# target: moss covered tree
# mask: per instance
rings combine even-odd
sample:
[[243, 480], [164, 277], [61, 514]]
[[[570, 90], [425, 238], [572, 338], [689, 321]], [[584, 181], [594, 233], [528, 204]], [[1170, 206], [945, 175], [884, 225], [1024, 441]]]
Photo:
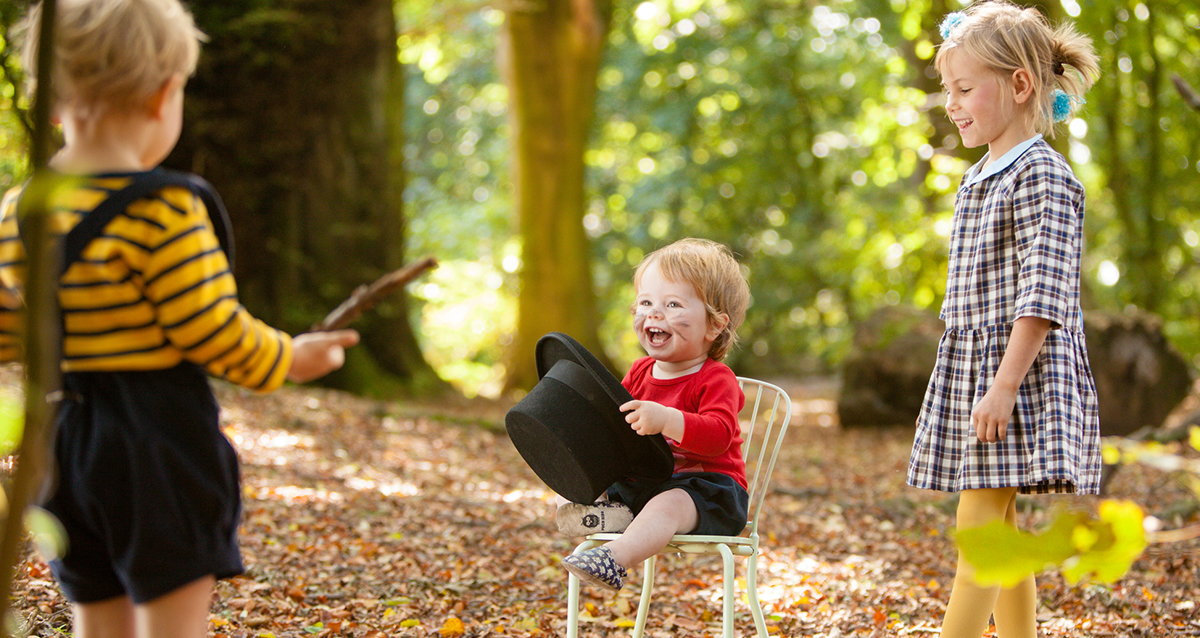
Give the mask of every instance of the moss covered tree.
[[[200, 173], [214, 183], [230, 210], [239, 247], [235, 269], [244, 303], [257, 315], [294, 333], [306, 329], [348, 295], [354, 288], [404, 264], [405, 227], [401, 200], [404, 178], [400, 155], [403, 81], [397, 55], [393, 0], [345, 0], [335, 3], [312, 0], [228, 0], [218, 3], [193, 3], [198, 24], [209, 36], [196, 77], [188, 85], [184, 136], [168, 164]], [[422, 357], [409, 322], [406, 296], [398, 293], [353, 326], [363, 333], [363, 346], [351, 350], [346, 368], [330, 378], [330, 384], [361, 392], [427, 394], [447, 389]]]

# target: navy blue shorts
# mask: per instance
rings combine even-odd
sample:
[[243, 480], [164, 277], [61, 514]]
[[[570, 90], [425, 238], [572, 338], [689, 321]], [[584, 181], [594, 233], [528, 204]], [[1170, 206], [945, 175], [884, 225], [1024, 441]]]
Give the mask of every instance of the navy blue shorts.
[[64, 375], [65, 400], [59, 415], [55, 454], [59, 475], [45, 507], [62, 522], [67, 532], [68, 549], [50, 565], [68, 601], [87, 604], [127, 594], [135, 604], [145, 603], [208, 574], [220, 578], [241, 574], [243, 567], [237, 544], [237, 529], [240, 517], [240, 483], [236, 453], [219, 428], [218, 408], [203, 370], [186, 362], [172, 369], [138, 372], [72, 372]]
[[607, 492], [610, 500], [626, 504], [636, 516], [653, 497], [672, 489], [681, 489], [689, 494], [695, 504], [698, 515], [698, 525], [688, 534], [736, 536], [743, 531], [748, 521], [748, 493], [736, 480], [725, 474], [713, 472], [681, 472], [660, 483], [629, 480], [617, 482]]

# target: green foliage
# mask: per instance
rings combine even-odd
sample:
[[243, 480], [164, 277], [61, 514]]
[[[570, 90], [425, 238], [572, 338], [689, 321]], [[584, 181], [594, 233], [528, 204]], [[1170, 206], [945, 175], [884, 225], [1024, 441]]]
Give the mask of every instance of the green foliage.
[[42, 558], [47, 561], [58, 559], [66, 552], [67, 536], [61, 522], [50, 512], [40, 507], [31, 506], [26, 509], [24, 519], [25, 527], [30, 533]]
[[[882, 305], [904, 304], [935, 310], [942, 298], [953, 195], [963, 172], [982, 150], [965, 151], [947, 126], [929, 63], [938, 40], [935, 25], [943, 14], [964, 4], [950, 1], [648, 0], [616, 4], [599, 83], [597, 113], [587, 163], [588, 212], [582, 222], [594, 241], [595, 285], [600, 297], [601, 337], [617, 365], [627, 364], [639, 351], [629, 332], [630, 276], [642, 254], [682, 236], [702, 236], [728, 243], [746, 264], [754, 298], [741, 345], [729, 362], [747, 374], [836, 372], [856, 321]], [[1111, 309], [1134, 305], [1162, 314], [1169, 339], [1188, 357], [1200, 356], [1200, 217], [1200, 114], [1185, 104], [1170, 81], [1173, 74], [1200, 87], [1200, 11], [1190, 5], [1176, 8], [1111, 0], [1084, 8], [1072, 1], [1046, 4], [1093, 39], [1102, 60], [1102, 76], [1079, 116], [1055, 142], [1068, 155], [1089, 192], [1083, 286], [1089, 306]], [[503, 9], [475, 0], [397, 2], [400, 59], [407, 71], [405, 113], [407, 252], [433, 256], [484, 285], [472, 313], [487, 324], [478, 331], [457, 332], [438, 320], [471, 296], [462, 285], [438, 298], [419, 293], [411, 308], [428, 357], [472, 394], [499, 374], [511, 316], [505, 301], [516, 297], [521, 242], [513, 223], [507, 92], [494, 60]], [[0, 114], [0, 187], [23, 179], [23, 132], [11, 107]], [[264, 12], [230, 29], [269, 23], [284, 47], [289, 20]], [[0, 81], [0, 100], [6, 108], [20, 95]]]
[[937, 166], [951, 175], [925, 183], [923, 166], [933, 155], [923, 115], [925, 94], [907, 88], [913, 72], [893, 44], [900, 41], [893, 18], [877, 19], [863, 3], [833, 2], [822, 5], [744, 1], [735, 5], [717, 2], [674, 3], [648, 2], [618, 9], [607, 63], [601, 74], [597, 140], [588, 158], [595, 195], [585, 222], [611, 272], [598, 278], [612, 317], [622, 320], [607, 330], [606, 341], [623, 343], [625, 359], [633, 356], [630, 340], [617, 337], [628, 329], [626, 280], [640, 255], [682, 236], [702, 236], [730, 244], [748, 267], [754, 301], [743, 331], [749, 340], [732, 362], [738, 369], [803, 372], [828, 369], [839, 361], [850, 336], [847, 323], [881, 305], [905, 302], [927, 308], [941, 299], [948, 199], [940, 215], [929, 215], [927, 202], [946, 198], [964, 166], [949, 160]]
[[[889, 5], [840, 1], [818, 6], [797, 2], [649, 2], [617, 5], [600, 81], [592, 149], [587, 153], [589, 205], [583, 224], [595, 241], [594, 275], [603, 317], [602, 340], [620, 366], [639, 354], [629, 329], [630, 277], [642, 254], [682, 236], [703, 236], [730, 244], [746, 264], [755, 300], [742, 333], [748, 338], [731, 363], [746, 372], [827, 372], [837, 364], [851, 335], [848, 322], [883, 304], [905, 303], [929, 309], [941, 301], [951, 193], [967, 163], [936, 153], [927, 116], [927, 95], [910, 87], [917, 70], [906, 59], [902, 21]], [[519, 242], [512, 228], [505, 92], [491, 57], [502, 13], [468, 3], [416, 3], [401, 3], [401, 60], [409, 65], [406, 160], [411, 173], [406, 195], [414, 253], [478, 263], [501, 278], [500, 293], [516, 294]], [[482, 338], [459, 334], [447, 342], [425, 333], [432, 359], [447, 355], [497, 363], [502, 343], [492, 339], [494, 321]], [[427, 299], [417, 312], [440, 314], [437, 300]]]
[[507, 136], [507, 90], [497, 74], [494, 58], [496, 31], [503, 14], [471, 3], [400, 2], [400, 57], [407, 70], [404, 156], [408, 173], [405, 202], [410, 243], [408, 254], [437, 256], [440, 266], [412, 287], [414, 323], [423, 340], [426, 357], [442, 377], [453, 381], [468, 395], [498, 393], [504, 374], [504, 347], [514, 329], [519, 243], [513, 232]]
[[0, 193], [26, 178], [28, 171], [28, 129], [24, 121], [28, 107], [22, 91], [23, 74], [20, 67], [18, 51], [9, 38], [10, 31], [21, 15], [21, 7], [10, 1], [0, 0]]
[[[1022, 532], [1000, 521], [984, 526], [956, 531], [955, 539], [964, 557], [976, 570], [976, 581], [983, 585], [1013, 586], [1029, 575], [1051, 567], [1059, 568], [1068, 582], [1075, 583], [1086, 577], [1108, 584], [1122, 577], [1150, 543], [1164, 543], [1190, 539], [1200, 535], [1200, 524], [1178, 530], [1159, 531], [1159, 520], [1144, 515], [1140, 507], [1130, 501], [1102, 500], [1095, 514], [1084, 512], [1066, 512], [1059, 514], [1046, 530], [1037, 535]], [[1186, 457], [1179, 443], [1141, 442], [1123, 438], [1109, 438], [1103, 445], [1103, 457], [1106, 465], [1139, 463], [1176, 475], [1200, 498], [1200, 461]], [[1200, 450], [1200, 427], [1190, 427], [1186, 444], [1195, 450]]]
[[1089, 575], [1099, 582], [1110, 583], [1124, 575], [1146, 546], [1142, 510], [1130, 501], [1103, 500], [1096, 516], [1083, 512], [1060, 513], [1049, 528], [1039, 535], [1020, 531], [1000, 520], [984, 526], [958, 530], [954, 537], [964, 557], [975, 569], [975, 579], [980, 585], [1011, 587], [1033, 574], [1051, 566], [1059, 566], [1068, 582], [1075, 583]]
[[[443, 263], [413, 288], [413, 296], [425, 303], [418, 329], [425, 338], [439, 347], [427, 349], [428, 361], [443, 377], [456, 380], [469, 397], [477, 393], [492, 397], [500, 392], [504, 371], [499, 359], [499, 347], [515, 329], [516, 299], [504, 290], [505, 274], [484, 263], [461, 260]], [[481, 344], [490, 344], [495, 350], [484, 349]]]
[[1200, 226], [1196, 213], [1200, 205], [1200, 111], [1189, 108], [1171, 81], [1175, 75], [1195, 88], [1200, 85], [1200, 11], [1195, 4], [1175, 8], [1153, 3], [1108, 2], [1083, 9], [1073, 2], [1063, 4], [1081, 30], [1092, 37], [1101, 59], [1101, 79], [1089, 93], [1082, 119], [1071, 123], [1069, 153], [1088, 189], [1088, 247], [1085, 283], [1098, 307], [1120, 308], [1131, 304], [1164, 316], [1167, 337], [1195, 364], [1200, 362], [1200, 333], [1195, 322], [1200, 310]]
[[0, 397], [0, 456], [11, 454], [16, 450], [20, 443], [24, 429], [24, 411], [19, 399], [12, 397]]

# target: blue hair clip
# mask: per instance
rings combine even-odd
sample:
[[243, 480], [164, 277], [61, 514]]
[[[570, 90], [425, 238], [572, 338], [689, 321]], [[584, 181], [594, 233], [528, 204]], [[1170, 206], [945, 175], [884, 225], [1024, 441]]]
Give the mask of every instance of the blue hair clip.
[[943, 40], [948, 39], [953, 29], [955, 28], [963, 22], [966, 16], [961, 12], [952, 12], [946, 16], [939, 27], [941, 36]]
[[1072, 102], [1076, 102], [1081, 105], [1087, 102], [1079, 96], [1070, 95], [1066, 94], [1062, 89], [1055, 89], [1052, 95], [1053, 102], [1052, 107], [1053, 123], [1060, 123], [1066, 120], [1071, 113], [1072, 107]]

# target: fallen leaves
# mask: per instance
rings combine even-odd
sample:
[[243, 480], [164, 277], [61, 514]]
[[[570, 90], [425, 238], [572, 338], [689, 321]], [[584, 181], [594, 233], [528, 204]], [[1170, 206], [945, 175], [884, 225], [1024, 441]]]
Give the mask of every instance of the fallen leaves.
[[443, 638], [457, 638], [463, 635], [466, 630], [462, 621], [456, 617], [452, 616], [447, 619], [438, 632]]
[[[220, 385], [224, 425], [243, 462], [244, 512], [241, 540], [247, 573], [218, 583], [208, 629], [212, 638], [331, 637], [372, 638], [543, 638], [564, 635], [566, 576], [558, 561], [574, 547], [554, 530], [553, 497], [526, 466], [501, 431], [404, 412], [402, 408], [321, 390], [287, 388], [265, 398]], [[953, 500], [946, 495], [912, 490], [904, 485], [911, 429], [845, 430], [821, 426], [815, 406], [833, 404], [823, 398], [809, 402], [781, 458], [765, 511], [759, 590], [773, 636], [935, 636], [954, 575]], [[1148, 549], [1127, 576], [1109, 585], [1086, 582], [1073, 586], [1053, 572], [1038, 577], [1041, 636], [1163, 636], [1200, 634], [1194, 607], [1200, 596], [1198, 541]], [[660, 556], [647, 636], [720, 636], [722, 581], [718, 557]], [[33, 636], [70, 636], [70, 613], [44, 563], [32, 557], [18, 571], [13, 599]], [[619, 593], [584, 587], [581, 638], [626, 635], [637, 614], [641, 575], [638, 568]], [[1133, 500], [1154, 514], [1189, 494], [1159, 471], [1130, 466], [1117, 475], [1112, 497]], [[1018, 501], [1027, 529], [1048, 523], [1055, 504], [1076, 497], [1041, 497]], [[738, 635], [752, 635], [753, 625], [742, 598], [738, 603]], [[473, 416], [499, 424], [503, 410]]]

